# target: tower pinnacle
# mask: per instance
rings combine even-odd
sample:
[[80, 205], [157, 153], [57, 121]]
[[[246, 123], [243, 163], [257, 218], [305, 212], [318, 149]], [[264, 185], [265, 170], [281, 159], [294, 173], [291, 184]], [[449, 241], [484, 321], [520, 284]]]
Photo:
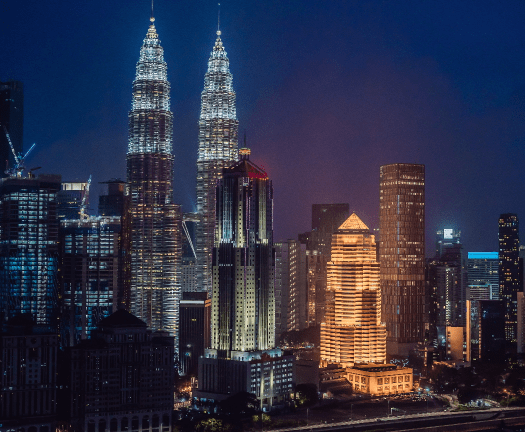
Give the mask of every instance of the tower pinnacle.
[[151, 3], [151, 13], [150, 22], [152, 22], [152, 24], [155, 20], [154, 15], [154, 0], [152, 0]]
[[218, 20], [217, 35], [219, 36], [221, 35], [220, 26], [220, 3], [218, 3]]

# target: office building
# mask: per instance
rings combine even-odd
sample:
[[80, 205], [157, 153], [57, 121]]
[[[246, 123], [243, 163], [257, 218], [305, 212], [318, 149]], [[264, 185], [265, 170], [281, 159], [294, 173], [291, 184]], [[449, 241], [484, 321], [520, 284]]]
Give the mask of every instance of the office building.
[[517, 297], [517, 354], [525, 354], [525, 292], [518, 292]]
[[60, 375], [60, 403], [63, 408], [61, 415], [61, 421], [77, 432], [108, 431], [171, 432], [172, 428], [171, 417], [173, 409], [174, 357], [174, 340], [164, 332], [152, 332], [145, 323], [125, 310], [121, 309], [101, 321], [89, 339], [81, 341], [78, 345], [66, 349]]
[[180, 371], [181, 375], [186, 375], [197, 376], [198, 362], [199, 357], [203, 356], [206, 348], [210, 346], [211, 311], [211, 301], [208, 297], [206, 292], [183, 292], [180, 304]]
[[197, 225], [199, 221], [199, 216], [195, 213], [184, 213], [182, 224], [183, 228], [182, 255], [182, 279], [181, 284], [182, 292], [203, 292], [198, 288], [197, 281], [197, 260], [195, 238]]
[[499, 220], [499, 275], [500, 299], [504, 301], [505, 305], [505, 336], [507, 341], [510, 345], [507, 347], [515, 346], [517, 338], [517, 293], [523, 290], [519, 258], [519, 221], [516, 214], [501, 214]]
[[350, 215], [348, 203], [339, 203], [335, 204], [312, 204], [312, 226], [311, 237], [309, 247], [310, 250], [316, 250], [325, 256], [327, 261], [330, 261], [330, 253], [331, 249], [332, 235]]
[[427, 309], [425, 303], [425, 166], [416, 164], [391, 164], [380, 167], [380, 245], [379, 249], [382, 302], [382, 321], [386, 322], [387, 334], [387, 354], [406, 356], [418, 343], [424, 341], [428, 327]]
[[86, 219], [80, 219], [62, 220], [60, 226], [60, 268], [59, 279], [61, 299], [61, 325], [62, 343], [66, 346], [74, 346], [83, 339], [88, 339], [92, 331], [96, 329], [99, 322], [119, 308], [119, 277], [122, 255], [120, 245], [121, 226], [119, 216], [112, 217], [90, 217]]
[[327, 266], [328, 282], [327, 292], [331, 294], [326, 305], [326, 317], [321, 326], [321, 339], [320, 354], [322, 362], [340, 364], [346, 367], [367, 363], [386, 363], [386, 327], [381, 321], [381, 299], [379, 269], [379, 262], [377, 261], [375, 237], [354, 212], [334, 234], [332, 239], [331, 260]]
[[327, 261], [328, 257], [317, 250], [306, 250], [307, 293], [307, 300], [308, 304], [307, 311], [307, 327], [318, 326], [325, 320], [326, 291], [327, 287]]
[[466, 329], [467, 340], [466, 347], [466, 360], [470, 362], [499, 363], [503, 363], [505, 359], [505, 303], [501, 300], [473, 300], [467, 302], [467, 311], [469, 318]]
[[14, 167], [15, 161], [6, 133], [8, 133], [15, 153], [19, 154], [23, 152], [23, 125], [24, 113], [23, 104], [24, 100], [23, 93], [23, 84], [18, 81], [11, 80], [6, 82], [0, 82], [0, 173], [0, 177], [5, 177], [6, 164], [10, 168]]
[[242, 391], [253, 393], [261, 400], [261, 405], [268, 410], [287, 401], [293, 389], [293, 355], [283, 355], [282, 351], [275, 347], [275, 317], [273, 239], [273, 187], [265, 171], [249, 160], [249, 149], [240, 149], [241, 160], [225, 169], [217, 187], [216, 215], [217, 219], [217, 237], [213, 253], [212, 324], [211, 347], [199, 361], [199, 389], [193, 394], [200, 398], [219, 400]]
[[167, 79], [167, 67], [163, 57], [163, 52], [152, 17], [151, 22], [142, 46], [134, 80], [132, 109], [129, 113], [129, 143], [127, 155], [127, 180], [130, 197], [131, 254], [130, 269], [130, 311], [139, 318], [145, 321], [148, 327], [154, 330], [166, 330], [176, 339], [175, 347], [178, 352], [178, 305], [180, 298], [181, 218], [180, 207], [173, 203], [173, 180], [172, 127], [173, 116], [170, 110], [170, 84]]
[[57, 288], [58, 254], [58, 238], [59, 222], [57, 216], [57, 194], [60, 189], [61, 177], [57, 175], [42, 175], [35, 177], [10, 177], [0, 180], [0, 263], [0, 321], [18, 314], [29, 314], [37, 325], [49, 325], [56, 328], [58, 316], [58, 292]]
[[214, 246], [215, 226], [216, 221], [215, 190], [223, 168], [227, 167], [237, 160], [238, 138], [238, 123], [235, 104], [236, 96], [232, 84], [232, 75], [229, 69], [229, 60], [221, 39], [221, 32], [217, 30], [217, 38], [208, 62], [208, 68], [204, 80], [204, 88], [201, 95], [201, 110], [199, 122], [199, 142], [197, 166], [197, 211], [200, 221], [197, 227], [196, 240], [198, 289], [210, 293], [212, 289], [212, 250]]
[[499, 256], [498, 252], [468, 252], [468, 262], [467, 266], [468, 272], [467, 300], [499, 300]]
[[128, 209], [129, 203], [129, 195], [126, 189], [126, 183], [119, 179], [112, 179], [99, 184], [106, 185], [106, 190], [99, 195], [98, 212], [99, 216], [117, 216], [121, 217], [124, 216]]
[[303, 330], [307, 327], [308, 305], [307, 277], [306, 262], [306, 246], [298, 241], [293, 239], [289, 239], [285, 241], [274, 243], [275, 255], [275, 307], [276, 341], [278, 341], [280, 336], [287, 331]]
[[0, 330], [0, 432], [24, 431], [47, 432], [53, 432], [56, 428], [56, 420], [57, 362], [58, 338], [54, 329], [45, 325], [36, 325], [29, 315], [18, 315], [9, 319]]
[[[81, 218], [81, 212], [83, 204], [87, 207], [88, 202], [87, 201], [88, 197], [85, 193], [89, 190], [88, 186], [88, 182], [62, 182], [60, 190], [57, 195], [58, 215], [59, 220], [67, 219], [69, 220]], [[87, 214], [85, 206], [84, 208], [84, 214]]]

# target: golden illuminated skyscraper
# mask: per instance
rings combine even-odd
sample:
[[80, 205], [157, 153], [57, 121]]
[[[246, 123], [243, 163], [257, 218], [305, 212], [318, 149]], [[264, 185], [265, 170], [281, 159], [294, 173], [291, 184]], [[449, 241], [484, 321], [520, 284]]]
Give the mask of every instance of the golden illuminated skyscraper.
[[386, 327], [381, 322], [381, 300], [379, 266], [376, 256], [376, 248], [375, 237], [354, 212], [332, 236], [331, 260], [327, 267], [327, 284], [326, 317], [321, 326], [321, 361], [329, 363], [338, 363], [347, 367], [362, 363], [384, 363], [386, 359]]
[[428, 325], [427, 308], [425, 304], [425, 166], [417, 164], [391, 164], [380, 167], [380, 246], [379, 250], [381, 271], [382, 319], [387, 325], [387, 351], [389, 355], [408, 356], [410, 350], [414, 348], [418, 342], [423, 342]]

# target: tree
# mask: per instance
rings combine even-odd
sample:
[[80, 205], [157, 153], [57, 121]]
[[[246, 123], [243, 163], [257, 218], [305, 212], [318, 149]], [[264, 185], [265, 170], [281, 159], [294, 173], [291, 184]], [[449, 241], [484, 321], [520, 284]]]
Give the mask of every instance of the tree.
[[310, 383], [304, 384], [298, 384], [296, 387], [296, 401], [298, 405], [309, 406], [315, 404], [318, 400], [318, 396], [317, 385]]
[[219, 419], [210, 418], [212, 419], [201, 420], [196, 426], [195, 429], [196, 432], [232, 432], [232, 427], [230, 424], [226, 423]]
[[237, 417], [245, 415], [250, 415], [257, 411], [259, 405], [259, 401], [253, 393], [244, 392], [240, 392], [235, 394], [220, 402], [220, 408], [222, 413], [227, 416]]

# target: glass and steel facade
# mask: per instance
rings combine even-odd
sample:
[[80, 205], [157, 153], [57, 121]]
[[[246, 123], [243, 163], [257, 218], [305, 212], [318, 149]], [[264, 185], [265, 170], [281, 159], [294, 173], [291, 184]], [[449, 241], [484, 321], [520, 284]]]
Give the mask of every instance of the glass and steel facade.
[[224, 168], [229, 166], [237, 160], [238, 138], [238, 123], [235, 104], [236, 96], [232, 84], [232, 75], [229, 70], [229, 61], [218, 30], [217, 38], [208, 62], [208, 69], [205, 75], [204, 86], [201, 96], [201, 112], [199, 122], [199, 144], [197, 166], [197, 211], [200, 221], [197, 227], [196, 236], [197, 270], [197, 286], [199, 290], [211, 293], [212, 273], [212, 249], [214, 245], [215, 221], [215, 188]]
[[152, 19], [140, 53], [133, 89], [132, 109], [129, 113], [129, 140], [127, 156], [127, 177], [130, 197], [131, 251], [130, 311], [145, 322], [149, 328], [167, 330], [171, 336], [175, 336], [175, 349], [178, 349], [178, 305], [180, 298], [180, 273], [181, 245], [180, 229], [181, 225], [180, 207], [173, 203], [173, 169], [174, 157], [172, 153], [172, 124], [173, 116], [170, 110], [170, 85], [167, 79], [167, 67], [163, 57], [163, 51]]
[[41, 175], [36, 178], [5, 178], [0, 181], [0, 260], [0, 315], [5, 319], [21, 313], [31, 315], [35, 323], [57, 328], [58, 310], [57, 272], [58, 268], [58, 234], [59, 222], [57, 216], [57, 194], [60, 189], [60, 175]]
[[60, 289], [62, 301], [61, 310], [61, 332], [64, 338], [63, 345], [74, 346], [83, 339], [88, 339], [101, 320], [117, 310], [119, 297], [118, 291], [119, 287], [120, 244], [121, 224], [120, 217], [90, 217], [83, 220], [62, 220], [60, 230]]
[[406, 355], [419, 342], [423, 342], [428, 325], [427, 310], [425, 303], [425, 166], [417, 164], [391, 164], [380, 167], [380, 256], [382, 307], [382, 319], [387, 325], [387, 353], [395, 355]]
[[354, 212], [339, 228], [332, 236], [331, 260], [327, 266], [327, 283], [326, 316], [321, 326], [321, 336], [320, 355], [323, 362], [341, 364], [346, 367], [364, 363], [384, 363], [386, 359], [386, 327], [381, 321], [381, 297], [379, 271], [379, 263], [377, 259], [375, 237]]
[[499, 300], [499, 256], [498, 252], [468, 252], [468, 275], [467, 300]]

